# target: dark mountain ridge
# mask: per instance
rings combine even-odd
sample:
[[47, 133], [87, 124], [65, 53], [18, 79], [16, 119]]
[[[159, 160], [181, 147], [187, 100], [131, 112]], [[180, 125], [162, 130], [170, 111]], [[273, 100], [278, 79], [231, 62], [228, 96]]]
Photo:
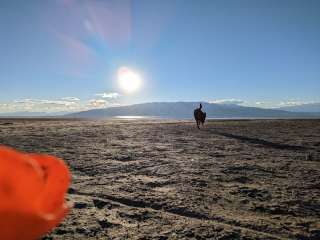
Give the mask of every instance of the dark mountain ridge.
[[[102, 109], [96, 109], [65, 115], [65, 117], [82, 118], [107, 118], [119, 116], [142, 116], [149, 117], [172, 118], [193, 118], [193, 110], [199, 106], [199, 102], [154, 102], [150, 103], [145, 103], [126, 106], [113, 107]], [[236, 105], [217, 104], [204, 102], [206, 103], [202, 103], [203, 109], [207, 114], [207, 118], [313, 118], [320, 117], [320, 113], [303, 113], [289, 112], [281, 110], [269, 109], [265, 109], [253, 107], [248, 107]]]

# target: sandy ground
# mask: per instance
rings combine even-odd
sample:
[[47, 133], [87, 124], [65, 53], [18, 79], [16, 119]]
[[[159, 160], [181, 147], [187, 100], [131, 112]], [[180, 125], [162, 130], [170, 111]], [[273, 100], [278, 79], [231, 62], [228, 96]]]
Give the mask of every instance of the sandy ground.
[[197, 130], [194, 122], [168, 122], [108, 120], [102, 121], [50, 120], [0, 120], [0, 144], [4, 144], [29, 152], [39, 152], [53, 154], [65, 160], [70, 167], [73, 175], [73, 182], [67, 198], [74, 203], [74, 207], [63, 223], [44, 239], [222, 239], [320, 239], [320, 120], [266, 120], [244, 121], [210, 121], [201, 131]]

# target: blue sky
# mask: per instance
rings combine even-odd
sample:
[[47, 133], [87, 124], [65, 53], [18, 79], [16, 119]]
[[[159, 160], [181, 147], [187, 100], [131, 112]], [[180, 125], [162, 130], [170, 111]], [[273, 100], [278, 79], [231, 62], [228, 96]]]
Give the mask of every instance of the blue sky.
[[[273, 107], [320, 101], [320, 1], [316, 0], [240, 0], [164, 0], [160, 1], [152, 0], [96, 0], [31, 0], [27, 1], [3, 0], [0, 6], [0, 112], [25, 111], [74, 111], [93, 108], [152, 101], [209, 101], [221, 103], [232, 102], [250, 106]], [[122, 67], [128, 68], [142, 77], [141, 89], [129, 94], [119, 87], [117, 81], [117, 70]]]

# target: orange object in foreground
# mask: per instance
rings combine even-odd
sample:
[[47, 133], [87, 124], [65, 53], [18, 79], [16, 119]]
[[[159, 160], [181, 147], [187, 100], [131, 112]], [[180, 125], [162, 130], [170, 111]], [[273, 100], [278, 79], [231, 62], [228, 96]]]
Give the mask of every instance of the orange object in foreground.
[[6, 147], [0, 146], [0, 240], [31, 240], [38, 239], [52, 229], [62, 221], [68, 210], [65, 204], [65, 195], [70, 183], [70, 174], [68, 168], [62, 160], [48, 155], [32, 154], [22, 153]]

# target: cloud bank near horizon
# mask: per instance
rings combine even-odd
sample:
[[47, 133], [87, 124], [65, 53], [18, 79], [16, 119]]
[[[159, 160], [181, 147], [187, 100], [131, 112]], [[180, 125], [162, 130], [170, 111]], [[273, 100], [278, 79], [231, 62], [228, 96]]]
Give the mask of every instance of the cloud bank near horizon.
[[117, 93], [113, 92], [110, 93], [106, 92], [104, 93], [94, 94], [94, 98], [82, 100], [80, 98], [71, 96], [64, 97], [57, 99], [32, 99], [34, 98], [17, 99], [13, 101], [7, 102], [0, 102], [0, 113], [28, 112], [43, 112], [47, 113], [68, 112], [75, 112], [107, 107], [118, 106], [120, 105], [119, 101], [118, 101], [121, 95]]
[[[104, 92], [92, 95], [95, 97], [89, 99], [81, 100], [80, 98], [72, 96], [64, 97], [57, 99], [50, 100], [46, 99], [34, 99], [30, 98], [23, 99], [19, 99], [9, 102], [0, 102], [0, 113], [31, 112], [60, 113], [58, 112], [78, 112], [87, 110], [104, 108], [118, 106], [122, 105], [120, 100], [122, 96], [118, 93], [114, 92]], [[278, 108], [295, 106], [299, 106], [311, 104], [320, 104], [320, 102], [310, 101], [295, 101], [293, 100], [277, 102], [272, 102], [260, 101], [250, 102], [243, 100], [231, 98], [229, 99], [219, 99], [208, 101], [206, 101], [213, 104], [230, 105], [234, 105], [254, 107], [265, 108]]]

